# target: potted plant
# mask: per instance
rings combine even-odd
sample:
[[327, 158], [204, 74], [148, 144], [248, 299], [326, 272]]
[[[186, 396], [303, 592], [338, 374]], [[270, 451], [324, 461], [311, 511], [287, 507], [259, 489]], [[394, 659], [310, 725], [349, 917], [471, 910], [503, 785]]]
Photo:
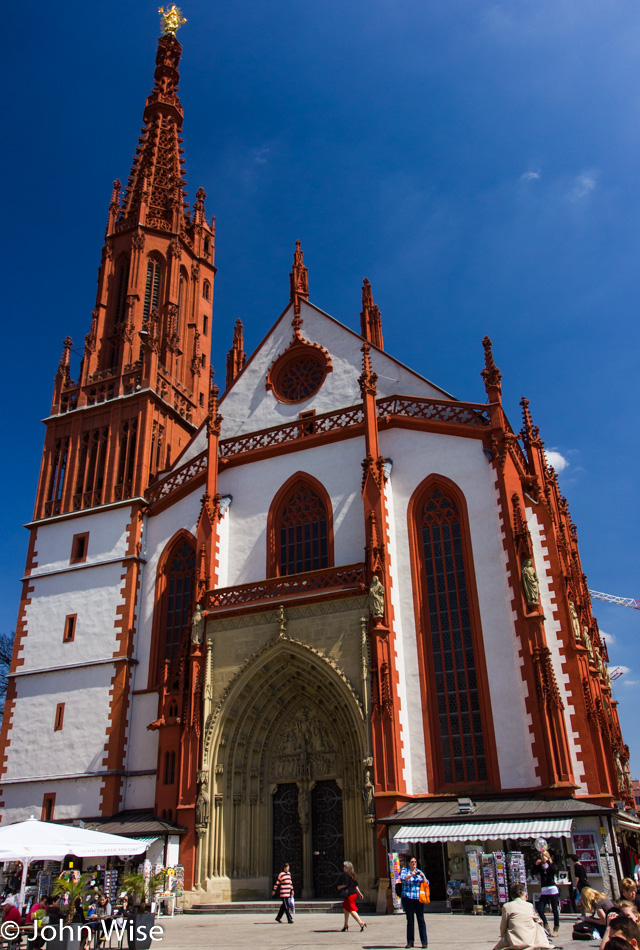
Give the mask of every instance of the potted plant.
[[151, 900], [156, 891], [164, 882], [164, 871], [151, 876], [147, 883], [142, 873], [130, 873], [123, 875], [121, 883], [133, 906], [133, 914], [127, 924], [128, 944], [131, 950], [148, 950], [152, 944], [150, 931], [155, 922], [155, 914], [145, 909], [149, 906], [146, 902]]
[[53, 890], [56, 895], [66, 895], [68, 900], [66, 915], [64, 921], [64, 926], [54, 938], [46, 941], [47, 950], [78, 950], [85, 945], [88, 931], [79, 923], [73, 924], [73, 918], [76, 911], [76, 902], [79, 897], [81, 901], [90, 888], [91, 874], [81, 874], [77, 881], [71, 880], [62, 875], [55, 881]]

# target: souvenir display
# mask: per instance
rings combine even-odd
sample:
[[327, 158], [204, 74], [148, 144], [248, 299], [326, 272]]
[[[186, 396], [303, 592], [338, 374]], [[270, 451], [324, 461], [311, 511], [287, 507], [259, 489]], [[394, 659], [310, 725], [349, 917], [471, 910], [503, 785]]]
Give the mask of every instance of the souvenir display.
[[482, 890], [482, 884], [480, 874], [480, 867], [478, 859], [478, 853], [474, 851], [468, 852], [469, 876], [474, 900], [476, 904], [480, 901]]
[[485, 903], [489, 906], [496, 906], [498, 903], [498, 895], [496, 875], [496, 867], [495, 858], [492, 853], [481, 854], [482, 880], [485, 896]]
[[497, 894], [498, 902], [501, 904], [505, 903], [508, 899], [505, 856], [503, 852], [495, 852], [494, 855], [496, 875]]

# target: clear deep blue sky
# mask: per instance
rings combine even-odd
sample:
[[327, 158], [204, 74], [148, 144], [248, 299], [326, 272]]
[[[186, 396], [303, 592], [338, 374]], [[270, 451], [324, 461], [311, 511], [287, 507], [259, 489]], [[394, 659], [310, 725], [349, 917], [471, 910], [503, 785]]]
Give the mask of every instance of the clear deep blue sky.
[[[204, 186], [208, 213], [217, 217], [213, 360], [221, 379], [236, 317], [244, 321], [246, 349], [250, 353], [288, 301], [288, 276], [295, 239], [302, 240], [313, 302], [357, 330], [362, 278], [368, 277], [382, 312], [385, 349], [463, 400], [483, 401], [481, 338], [488, 332], [503, 376], [504, 403], [515, 429], [520, 428], [519, 398], [525, 393], [548, 448], [562, 455], [560, 481], [579, 531], [581, 555], [591, 588], [640, 598], [638, 567], [637, 315], [640, 292], [640, 6], [636, 0], [519, 0], [515, 2], [395, 0], [237, 0], [232, 4], [185, 0], [181, 81], [189, 197]], [[69, 333], [79, 350], [89, 325], [112, 180], [128, 174], [152, 77], [159, 25], [158, 0], [52, 3], [37, 0], [11, 9], [3, 29], [5, 147], [3, 151], [4, 385], [1, 591], [2, 631], [14, 630], [27, 542], [22, 524], [31, 518], [47, 413], [62, 340]], [[640, 681], [640, 612], [594, 602], [600, 626], [610, 637], [611, 664], [628, 670], [614, 685], [634, 775], [640, 775], [637, 698]]]

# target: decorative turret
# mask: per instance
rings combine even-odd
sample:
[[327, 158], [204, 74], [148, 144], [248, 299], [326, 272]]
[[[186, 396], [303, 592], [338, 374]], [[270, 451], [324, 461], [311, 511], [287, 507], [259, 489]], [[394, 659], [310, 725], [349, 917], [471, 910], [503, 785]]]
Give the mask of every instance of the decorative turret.
[[[68, 344], [57, 373], [35, 518], [101, 505], [142, 495], [157, 472], [170, 465], [206, 416], [211, 345], [211, 311], [215, 273], [213, 221], [207, 223], [203, 188], [197, 191], [192, 214], [186, 204], [180, 131], [184, 114], [178, 96], [180, 45], [174, 33], [185, 20], [174, 5], [163, 17], [163, 34], [158, 41], [153, 90], [145, 102], [142, 131], [123, 199], [120, 181], [114, 181], [108, 208], [107, 232], [98, 275], [97, 297], [77, 381], [72, 380]], [[85, 446], [105, 446], [92, 455]], [[64, 467], [56, 460], [62, 458], [60, 445], [65, 446]]]
[[362, 337], [367, 341], [380, 349], [384, 349], [383, 341], [380, 310], [373, 302], [371, 287], [369, 280], [365, 278], [363, 283], [362, 294], [361, 331]]
[[492, 350], [492, 341], [487, 335], [482, 339], [485, 355], [485, 367], [481, 372], [484, 382], [486, 391], [489, 398], [489, 402], [497, 402], [501, 403], [501, 393], [502, 395], [501, 383], [502, 375], [494, 360]]
[[232, 347], [228, 352], [226, 360], [226, 390], [230, 387], [244, 366], [246, 361], [246, 355], [244, 351], [243, 336], [243, 325], [241, 320], [237, 319], [235, 324]]
[[308, 270], [303, 261], [303, 253], [300, 240], [297, 240], [293, 260], [292, 270], [290, 274], [290, 302], [294, 304], [296, 316], [298, 316], [300, 311], [300, 299], [308, 300], [309, 295], [308, 280]]
[[178, 95], [179, 74], [178, 69], [182, 48], [174, 33], [165, 33], [158, 42], [153, 90], [147, 99], [143, 115], [143, 124], [117, 225], [119, 229], [134, 227], [139, 224], [177, 232], [184, 223], [184, 206], [186, 198], [180, 133], [182, 129], [183, 111]]

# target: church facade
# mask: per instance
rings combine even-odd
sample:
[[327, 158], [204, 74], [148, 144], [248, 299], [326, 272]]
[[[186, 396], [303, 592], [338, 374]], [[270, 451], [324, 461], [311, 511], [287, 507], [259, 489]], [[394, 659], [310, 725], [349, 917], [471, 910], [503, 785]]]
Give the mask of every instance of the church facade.
[[6, 823], [36, 814], [55, 820], [111, 818], [145, 808], [180, 831], [180, 858], [194, 901], [265, 897], [283, 860], [291, 862], [299, 896], [333, 896], [336, 871], [348, 857], [369, 893], [388, 875], [389, 824], [403, 807], [458, 800], [553, 803], [597, 806], [604, 815], [631, 795], [627, 756], [611, 692], [606, 649], [594, 619], [571, 516], [525, 399], [517, 432], [502, 408], [501, 378], [488, 337], [483, 342], [482, 401], [460, 401], [384, 351], [381, 315], [365, 280], [358, 329], [344, 326], [310, 302], [308, 275], [299, 241], [294, 252], [287, 306], [248, 359], [239, 320], [227, 355], [225, 392], [213, 385], [211, 373], [215, 234], [201, 188], [192, 207], [185, 203], [178, 83], [180, 44], [171, 29], [159, 39], [154, 83], [127, 187], [114, 183], [92, 320], [78, 376], [72, 378], [68, 338], [56, 375], [28, 553], [0, 748], [1, 819]]

